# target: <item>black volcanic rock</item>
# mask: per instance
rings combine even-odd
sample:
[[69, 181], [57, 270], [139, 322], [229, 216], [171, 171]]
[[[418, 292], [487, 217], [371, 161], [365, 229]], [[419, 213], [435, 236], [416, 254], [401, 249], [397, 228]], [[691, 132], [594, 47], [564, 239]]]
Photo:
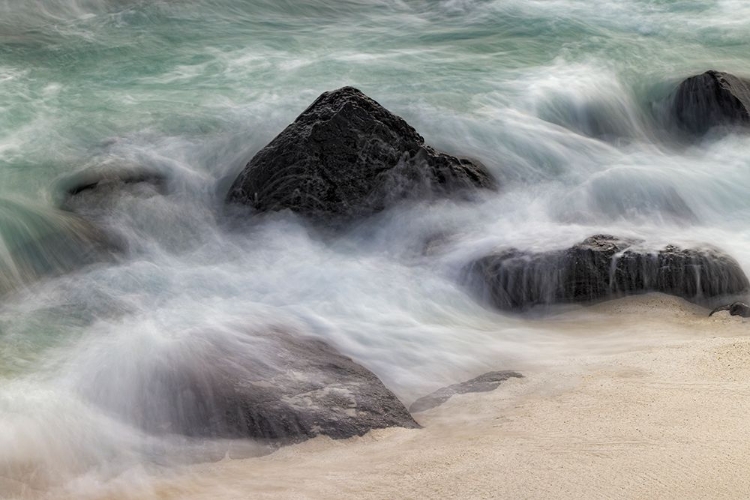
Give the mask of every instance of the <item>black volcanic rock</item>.
[[710, 70], [700, 75], [689, 77], [679, 85], [674, 96], [673, 105], [674, 116], [679, 126], [690, 133], [703, 134], [713, 127], [720, 126], [747, 126], [750, 122], [750, 80], [727, 73]]
[[559, 303], [582, 303], [652, 291], [666, 293], [699, 302], [726, 295], [736, 295], [748, 290], [750, 283], [736, 260], [719, 250], [711, 247], [683, 249], [670, 245], [656, 252], [644, 251], [634, 247], [637, 241], [602, 235], [596, 235], [566, 250], [537, 253], [530, 253], [512, 249], [502, 250], [476, 260], [469, 266], [470, 276], [476, 280], [488, 301], [500, 310], [522, 310], [537, 305], [547, 305]]
[[85, 379], [95, 381], [88, 386], [84, 380], [82, 391], [85, 397], [123, 419], [153, 434], [179, 434], [196, 437], [229, 438], [253, 438], [275, 444], [285, 444], [323, 435], [338, 439], [361, 435], [373, 429], [397, 426], [411, 428], [419, 427], [399, 399], [371, 372], [319, 340], [273, 329], [262, 334], [214, 332], [185, 337], [180, 343], [150, 352], [148, 358], [140, 360], [139, 370], [130, 371], [129, 360], [111, 359]]
[[495, 371], [486, 373], [468, 381], [442, 388], [428, 395], [418, 399], [410, 406], [409, 410], [414, 413], [428, 410], [438, 406], [444, 403], [454, 395], [459, 394], [482, 392], [488, 392], [496, 389], [503, 382], [511, 378], [523, 378], [522, 374], [512, 371]]
[[483, 165], [477, 162], [440, 153], [425, 145], [422, 137], [401, 118], [393, 114], [355, 88], [346, 87], [324, 93], [270, 143], [251, 159], [229, 190], [226, 202], [251, 206], [260, 211], [289, 209], [308, 216], [365, 216], [386, 208], [400, 199], [442, 196], [473, 188], [495, 188], [495, 181]]

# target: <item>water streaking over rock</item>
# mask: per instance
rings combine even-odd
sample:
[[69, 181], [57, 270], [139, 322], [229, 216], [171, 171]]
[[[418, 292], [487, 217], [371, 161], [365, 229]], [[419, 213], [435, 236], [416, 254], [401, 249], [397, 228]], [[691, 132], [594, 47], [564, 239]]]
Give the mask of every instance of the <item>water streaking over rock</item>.
[[[525, 377], [500, 383], [493, 398], [566, 360], [643, 346], [644, 338], [691, 337], [696, 319], [715, 334], [744, 320], [721, 311], [708, 318], [710, 307], [747, 303], [745, 275], [750, 271], [750, 148], [741, 87], [750, 75], [750, 4], [721, 1], [668, 2], [479, 0], [274, 1], [262, 0], [9, 0], [0, 2], [0, 485], [0, 497], [157, 498], [164, 492], [147, 491], [154, 477], [175, 475], [178, 485], [185, 465], [269, 451], [255, 437], [275, 439], [276, 421], [249, 433], [250, 396], [269, 396], [264, 404], [294, 420], [284, 409], [321, 406], [323, 414], [282, 428], [291, 442], [316, 435], [346, 437], [388, 425], [414, 425], [405, 409], [420, 397], [489, 372], [516, 370]], [[465, 280], [468, 266], [509, 248], [518, 252], [496, 276], [523, 277], [519, 307], [487, 307]], [[577, 248], [591, 235], [611, 235], [635, 245], [608, 253], [590, 280], [566, 280], [561, 267], [536, 265]], [[291, 123], [290, 141], [322, 152], [348, 184], [319, 180], [330, 172], [278, 139]], [[648, 323], [634, 322], [633, 301], [643, 299], [655, 316]], [[424, 427], [458, 398], [414, 417]], [[679, 311], [680, 321], [661, 327], [659, 311]], [[634, 292], [649, 294], [592, 305], [589, 299], [614, 298]], [[342, 213], [349, 217], [334, 232], [326, 223]], [[586, 301], [570, 300], [559, 289], [580, 291]], [[379, 432], [403, 437], [424, 429]], [[543, 317], [526, 309], [533, 304], [545, 306]], [[654, 295], [671, 292], [694, 303]], [[328, 390], [338, 375], [345, 389]], [[197, 482], [221, 476], [198, 473]], [[341, 165], [358, 166], [342, 175]], [[410, 175], [391, 176], [396, 167]]]

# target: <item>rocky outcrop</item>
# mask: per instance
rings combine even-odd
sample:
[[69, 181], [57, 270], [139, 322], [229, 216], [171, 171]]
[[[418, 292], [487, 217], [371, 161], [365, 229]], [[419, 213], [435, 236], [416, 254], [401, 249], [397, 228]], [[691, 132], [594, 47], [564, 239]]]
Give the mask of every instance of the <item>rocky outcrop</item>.
[[731, 74], [711, 70], [699, 75], [693, 76], [685, 80], [678, 86], [673, 99], [673, 115], [681, 129], [694, 134], [703, 134], [713, 127], [722, 126], [746, 126], [750, 124], [750, 79], [741, 78]]
[[428, 395], [418, 399], [410, 406], [409, 410], [414, 413], [425, 411], [438, 406], [444, 403], [453, 396], [457, 394], [461, 394], [481, 392], [488, 392], [494, 390], [503, 382], [511, 378], [523, 378], [522, 374], [512, 371], [496, 371], [489, 372], [468, 381], [442, 388]]
[[179, 434], [197, 437], [232, 438], [253, 438], [275, 444], [285, 444], [323, 435], [338, 439], [361, 435], [373, 429], [397, 426], [411, 428], [419, 427], [399, 399], [371, 372], [321, 341], [275, 329], [262, 333], [215, 332], [186, 336], [176, 345], [150, 350], [146, 358], [138, 360], [138, 370], [132, 370], [132, 360], [109, 359], [105, 366], [100, 359], [95, 373], [88, 373], [82, 383], [84, 396], [123, 419], [154, 434]]
[[654, 252], [641, 249], [638, 241], [597, 234], [566, 250], [537, 253], [531, 253], [513, 249], [504, 249], [479, 259], [469, 266], [470, 276], [479, 283], [479, 287], [489, 302], [501, 310], [523, 310], [533, 306], [575, 302], [582, 303], [651, 291], [666, 293], [699, 302], [726, 295], [736, 295], [748, 290], [750, 283], [736, 260], [716, 248], [710, 247], [684, 249], [671, 245]]
[[345, 87], [334, 91], [324, 93], [288, 127], [251, 159], [229, 190], [226, 202], [251, 206], [260, 211], [289, 209], [307, 216], [348, 217], [369, 215], [383, 209], [404, 198], [421, 198], [446, 195], [477, 188], [495, 188], [495, 181], [484, 166], [477, 162], [438, 152], [425, 145], [422, 137], [401, 118], [393, 114], [355, 88]]

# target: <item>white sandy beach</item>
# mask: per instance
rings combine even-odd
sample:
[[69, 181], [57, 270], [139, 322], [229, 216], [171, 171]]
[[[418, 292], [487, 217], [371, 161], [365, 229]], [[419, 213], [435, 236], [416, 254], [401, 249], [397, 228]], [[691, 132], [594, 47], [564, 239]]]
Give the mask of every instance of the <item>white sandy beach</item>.
[[[283, 449], [264, 457], [196, 465], [174, 477], [143, 481], [136, 489], [130, 477], [116, 479], [107, 486], [109, 498], [278, 499], [515, 498], [743, 498], [750, 495], [750, 440], [748, 433], [750, 402], [750, 322], [723, 313], [708, 319], [706, 310], [674, 298], [657, 296], [630, 298], [597, 306], [591, 310], [606, 312], [614, 325], [626, 324], [629, 336], [634, 328], [642, 330], [642, 347], [623, 347], [611, 353], [579, 356], [525, 371], [526, 378], [509, 380], [493, 392], [455, 396], [442, 406], [415, 415], [423, 430], [388, 429], [345, 441], [321, 438]], [[85, 495], [86, 484], [82, 484], [75, 495]]]

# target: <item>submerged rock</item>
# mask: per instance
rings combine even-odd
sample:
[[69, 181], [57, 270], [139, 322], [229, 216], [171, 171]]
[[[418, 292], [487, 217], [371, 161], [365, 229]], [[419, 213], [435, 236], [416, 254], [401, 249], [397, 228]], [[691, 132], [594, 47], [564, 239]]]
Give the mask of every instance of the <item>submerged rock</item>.
[[446, 195], [467, 189], [495, 187], [495, 181], [485, 167], [478, 162], [440, 153], [425, 145], [422, 137], [401, 118], [393, 114], [355, 88], [346, 87], [324, 93], [290, 125], [252, 159], [232, 185], [227, 196], [227, 202], [251, 206], [260, 211], [289, 209], [308, 216], [365, 216], [381, 210], [404, 198], [420, 198]]
[[425, 411], [441, 405], [454, 395], [459, 394], [482, 392], [488, 392], [494, 390], [503, 382], [511, 378], [523, 378], [522, 374], [512, 371], [496, 371], [489, 372], [468, 381], [442, 388], [428, 395], [418, 399], [409, 407], [409, 411], [415, 413]]
[[537, 253], [524, 252], [516, 249], [506, 249], [481, 258], [470, 265], [470, 274], [479, 284], [490, 303], [502, 310], [522, 310], [533, 306], [575, 302], [582, 303], [652, 291], [666, 293], [698, 302], [721, 296], [741, 294], [749, 289], [750, 283], [736, 260], [716, 248], [708, 247], [685, 249], [670, 245], [656, 252], [641, 250], [634, 246], [640, 242], [598, 234], [566, 250]]
[[5, 199], [0, 199], [0, 245], [3, 249], [0, 253], [0, 294], [8, 292], [45, 276], [52, 276], [62, 274], [109, 257], [113, 248], [113, 243], [103, 232], [84, 220], [74, 215], [51, 208], [39, 206], [27, 202]]
[[143, 198], [166, 193], [167, 176], [161, 172], [131, 165], [119, 165], [115, 166], [104, 164], [78, 172], [59, 181], [56, 190], [59, 197], [59, 205], [61, 209], [89, 216], [97, 216], [112, 210], [118, 196], [127, 193], [133, 196]]
[[338, 439], [361, 435], [373, 429], [397, 426], [409, 428], [419, 427], [399, 399], [371, 372], [321, 341], [276, 330], [259, 335], [224, 332], [186, 337], [176, 343], [150, 350], [145, 359], [133, 361], [119, 357], [97, 365], [98, 372], [85, 376], [83, 392], [91, 400], [126, 420], [154, 434], [179, 434], [198, 437], [251, 438], [282, 444], [323, 435]]
[[683, 81], [677, 88], [673, 101], [673, 112], [678, 125], [685, 130], [694, 134], [704, 134], [711, 128], [719, 126], [747, 126], [750, 122], [750, 79], [741, 78], [728, 73], [711, 70], [699, 75], [693, 76]]

